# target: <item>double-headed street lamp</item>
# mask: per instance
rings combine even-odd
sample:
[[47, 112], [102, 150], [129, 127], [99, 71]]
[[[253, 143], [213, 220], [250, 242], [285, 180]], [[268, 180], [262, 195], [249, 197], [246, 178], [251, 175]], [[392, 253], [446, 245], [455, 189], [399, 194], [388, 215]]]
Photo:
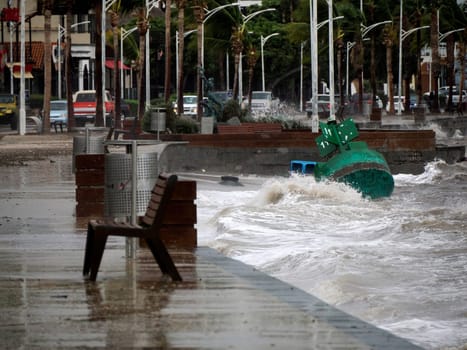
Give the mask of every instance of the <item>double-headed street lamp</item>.
[[[59, 24], [58, 27], [58, 33], [57, 54], [57, 58], [58, 66], [57, 73], [58, 79], [57, 83], [58, 91], [58, 98], [61, 99], [62, 97], [62, 88], [61, 67], [61, 40], [62, 36], [66, 34], [66, 28], [65, 28]], [[91, 22], [89, 21], [83, 21], [71, 25], [70, 28], [73, 28], [83, 24], [88, 24]]]
[[402, 70], [402, 44], [404, 39], [411, 34], [418, 30], [429, 28], [431, 26], [424, 26], [411, 29], [408, 31], [403, 30], [402, 26], [403, 18], [403, 1], [401, 0], [400, 7], [400, 16], [399, 21], [400, 19], [399, 27], [400, 31], [399, 32], [399, 57], [398, 88], [398, 110], [397, 115], [401, 115], [402, 102], [401, 95], [401, 90]]
[[[145, 90], [146, 96], [146, 111], [150, 105], [150, 59], [149, 55], [150, 47], [149, 43], [150, 37], [150, 25], [146, 33], [145, 46], [145, 62], [146, 86]], [[155, 8], [159, 6], [161, 0], [146, 0], [146, 14], [149, 19], [149, 14], [153, 8]]]
[[[317, 1], [313, 0], [313, 4], [310, 0], [310, 41], [311, 63], [311, 80], [312, 94], [311, 98], [312, 106], [312, 132], [318, 132], [318, 103], [317, 99], [318, 91], [318, 58], [317, 37], [317, 33], [320, 28], [329, 22], [329, 45], [330, 55], [333, 54], [333, 21], [345, 18], [342, 16], [332, 17], [332, 8], [328, 8], [328, 19], [318, 23], [317, 20]], [[332, 68], [332, 76], [334, 69], [334, 63], [332, 57], [330, 57], [329, 67]], [[330, 85], [334, 82], [334, 78], [330, 75]], [[332, 105], [334, 101], [334, 90], [333, 88], [332, 99]], [[332, 1], [328, 1], [329, 7], [332, 7]]]
[[126, 28], [121, 27], [120, 42], [120, 76], [121, 98], [124, 98], [123, 79], [123, 41], [131, 34], [138, 29], [138, 27], [134, 27], [128, 30], [124, 29]]
[[[239, 92], [238, 95], [240, 105], [242, 103], [243, 95], [243, 79], [242, 74], [243, 76], [242, 59], [242, 54], [240, 54], [240, 58], [238, 72], [239, 70], [238, 77], [239, 81], [238, 82], [238, 90]], [[246, 15], [242, 15], [243, 22], [242, 26], [245, 27], [248, 22], [254, 17], [258, 15], [266, 12], [275, 11], [275, 9], [273, 8], [268, 8], [266, 9], [260, 10], [245, 16]], [[263, 81], [263, 87], [264, 85], [264, 79]], [[264, 91], [264, 86], [263, 89]]]
[[219, 6], [211, 10], [206, 9], [203, 9], [205, 13], [205, 16], [201, 24], [201, 69], [204, 69], [204, 25], [208, 19], [218, 12], [226, 8], [236, 6], [240, 6], [240, 2], [235, 2], [237, 3], [232, 3], [224, 5]]
[[265, 91], [265, 82], [264, 63], [264, 46], [268, 39], [269, 39], [272, 37], [279, 35], [279, 33], [274, 33], [267, 36], [268, 37], [263, 37], [263, 35], [261, 35], [261, 53], [262, 71], [262, 91]]

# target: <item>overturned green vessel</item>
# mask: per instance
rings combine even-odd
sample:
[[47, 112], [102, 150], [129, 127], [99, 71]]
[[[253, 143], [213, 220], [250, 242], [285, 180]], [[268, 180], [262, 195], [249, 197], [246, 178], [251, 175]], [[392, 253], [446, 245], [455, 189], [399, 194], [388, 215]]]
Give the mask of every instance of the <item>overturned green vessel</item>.
[[333, 120], [326, 123], [320, 122], [320, 127], [323, 133], [316, 140], [321, 157], [331, 156], [326, 162], [317, 162], [314, 167], [313, 171], [314, 175], [317, 180], [328, 179], [346, 183], [361, 193], [365, 197], [374, 198], [387, 197], [392, 194], [394, 187], [394, 180], [387, 163], [383, 155], [376, 151], [369, 149], [366, 143], [362, 141], [352, 141], [359, 135], [357, 127], [352, 119], [346, 119], [340, 124]]

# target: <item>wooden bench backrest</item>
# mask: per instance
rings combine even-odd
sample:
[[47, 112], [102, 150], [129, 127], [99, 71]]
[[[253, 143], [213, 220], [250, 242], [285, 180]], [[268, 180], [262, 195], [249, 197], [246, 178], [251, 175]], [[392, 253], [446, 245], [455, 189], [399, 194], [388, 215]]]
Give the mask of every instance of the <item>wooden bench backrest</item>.
[[177, 181], [177, 175], [171, 175], [169, 176], [160, 174], [152, 190], [152, 195], [145, 214], [141, 221], [144, 226], [149, 226], [154, 228], [162, 226], [162, 221], [167, 205], [171, 198]]

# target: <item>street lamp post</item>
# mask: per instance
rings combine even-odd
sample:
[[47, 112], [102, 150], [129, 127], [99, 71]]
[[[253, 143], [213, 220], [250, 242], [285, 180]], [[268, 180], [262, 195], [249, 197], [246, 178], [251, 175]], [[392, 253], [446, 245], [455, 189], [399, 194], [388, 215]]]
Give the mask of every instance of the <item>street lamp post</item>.
[[[65, 28], [59, 24], [58, 27], [58, 37], [57, 54], [58, 70], [57, 68], [58, 83], [57, 81], [58, 93], [58, 98], [61, 99], [62, 97], [62, 87], [61, 66], [61, 59], [62, 61], [61, 52], [61, 37], [66, 34], [66, 28]], [[71, 25], [70, 27], [73, 28], [83, 24], [88, 24], [91, 22], [89, 21], [83, 21]]]
[[125, 98], [124, 94], [123, 83], [123, 42], [125, 38], [126, 38], [132, 33], [138, 29], [137, 27], [134, 27], [128, 30], [124, 29], [126, 28], [121, 27], [120, 42], [120, 77], [121, 77], [120, 81], [121, 87], [121, 94], [122, 98]]
[[[242, 54], [240, 54], [240, 59], [239, 66], [238, 71], [239, 69], [238, 76], [239, 81], [238, 88], [239, 93], [238, 95], [240, 105], [242, 103], [243, 95], [243, 79], [242, 74], [243, 76], [242, 59]], [[266, 9], [260, 10], [245, 16], [246, 15], [242, 15], [243, 21], [243, 26], [246, 26], [247, 22], [251, 20], [254, 17], [262, 13], [268, 12], [271, 11], [275, 11], [275, 9], [273, 8], [268, 8]]]
[[330, 102], [329, 121], [335, 121], [335, 107], [334, 103], [335, 103], [334, 99], [335, 95], [334, 90], [334, 50], [333, 27], [333, 0], [328, 0], [328, 8], [329, 28], [328, 35], [329, 57], [329, 85]]
[[431, 27], [429, 26], [424, 26], [411, 29], [408, 31], [403, 30], [402, 26], [403, 6], [403, 1], [401, 0], [400, 9], [400, 25], [399, 30], [400, 28], [399, 37], [399, 59], [398, 86], [398, 110], [397, 115], [401, 115], [402, 100], [401, 99], [401, 90], [402, 70], [402, 44], [406, 37], [418, 30], [429, 28]]
[[[268, 37], [263, 37], [263, 35], [261, 35], [261, 53], [262, 71], [262, 91], [265, 91], [265, 82], [264, 63], [264, 46], [268, 39], [272, 38], [271, 37], [279, 35], [279, 33], [274, 33], [267, 36]], [[302, 49], [303, 51], [303, 46]]]
[[21, 39], [20, 56], [21, 60], [20, 77], [20, 108], [19, 123], [18, 127], [20, 135], [25, 135], [26, 131], [26, 119], [25, 96], [25, 23], [26, 25], [25, 18], [25, 0], [21, 0], [21, 27], [20, 31]]
[[[328, 19], [318, 23], [317, 20], [317, 0], [313, 0], [313, 5], [310, 0], [310, 40], [311, 62], [311, 78], [312, 94], [311, 98], [312, 108], [312, 132], [318, 132], [318, 101], [317, 97], [318, 93], [318, 58], [317, 37], [317, 33], [319, 29], [329, 22], [331, 27], [333, 24], [333, 20], [338, 20], [344, 18], [344, 16], [332, 17], [332, 10], [330, 16], [328, 13]], [[333, 41], [329, 45], [333, 46]]]
[[[373, 24], [369, 26], [366, 26], [362, 24], [360, 25], [361, 27], [361, 35], [362, 41], [364, 41], [367, 34], [372, 30], [377, 27], [381, 25], [392, 23], [392, 21], [390, 20], [385, 20], [387, 21], [378, 22]], [[363, 70], [364, 72], [363, 68], [361, 72], [362, 89], [363, 91]], [[359, 109], [361, 107], [360, 105]]]
[[312, 95], [311, 99], [312, 105], [312, 132], [314, 133], [318, 132], [318, 126], [319, 122], [318, 111], [317, 99], [318, 89], [318, 67], [317, 40], [317, 24], [318, 26], [317, 17], [317, 0], [309, 0], [310, 12], [310, 43], [311, 65], [311, 81]]
[[232, 3], [224, 5], [219, 6], [211, 10], [205, 9], [204, 8], [205, 14], [205, 16], [203, 22], [202, 20], [201, 29], [201, 69], [205, 70], [204, 69], [204, 25], [208, 19], [218, 12], [226, 8], [234, 6], [240, 6], [239, 2], [235, 3]]
[[101, 17], [101, 55], [102, 77], [102, 84], [101, 88], [102, 92], [102, 100], [103, 122], [104, 128], [106, 125], [106, 119], [105, 96], [106, 90], [105, 85], [106, 87], [105, 61], [106, 57], [105, 48], [105, 40], [106, 18], [106, 13], [110, 8], [117, 0], [102, 0], [102, 9], [103, 9]]

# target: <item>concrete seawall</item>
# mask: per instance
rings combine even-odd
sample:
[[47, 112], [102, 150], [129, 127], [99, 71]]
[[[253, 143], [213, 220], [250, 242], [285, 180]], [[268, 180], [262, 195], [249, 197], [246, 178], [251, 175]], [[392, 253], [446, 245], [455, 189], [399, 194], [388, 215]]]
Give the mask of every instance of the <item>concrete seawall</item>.
[[[319, 135], [306, 131], [285, 131], [280, 133], [240, 134], [223, 135], [219, 134], [205, 135], [167, 135], [162, 139], [169, 143], [160, 156], [160, 163], [164, 171], [172, 172], [183, 171], [201, 171], [230, 173], [287, 176], [290, 162], [295, 159], [322, 161], [314, 140]], [[465, 154], [465, 146], [448, 147], [436, 145], [435, 134], [432, 130], [371, 130], [360, 130], [359, 140], [367, 142], [370, 148], [377, 150], [384, 155], [393, 173], [422, 173], [426, 163], [438, 158], [444, 159], [451, 163], [463, 159]]]

